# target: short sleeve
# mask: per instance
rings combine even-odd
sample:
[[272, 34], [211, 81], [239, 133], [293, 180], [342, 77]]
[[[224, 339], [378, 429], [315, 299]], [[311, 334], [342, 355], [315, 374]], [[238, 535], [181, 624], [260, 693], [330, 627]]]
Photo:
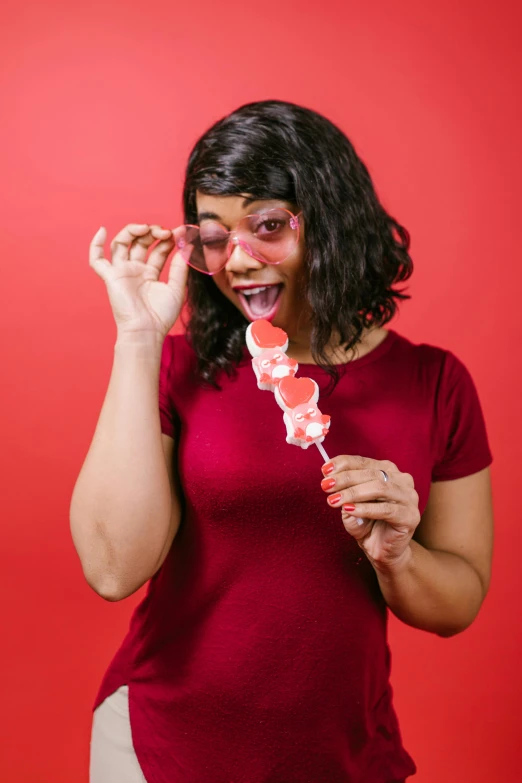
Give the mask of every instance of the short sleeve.
[[167, 334], [162, 347], [159, 381], [159, 408], [161, 427], [161, 432], [174, 438], [176, 434], [175, 414], [170, 393], [170, 384], [171, 372], [173, 361], [173, 337]]
[[435, 423], [436, 427], [434, 464], [432, 470], [432, 481], [452, 480], [473, 474], [489, 466], [493, 459], [489, 444], [482, 408], [474, 382], [466, 366], [451, 351], [446, 351], [437, 392]]

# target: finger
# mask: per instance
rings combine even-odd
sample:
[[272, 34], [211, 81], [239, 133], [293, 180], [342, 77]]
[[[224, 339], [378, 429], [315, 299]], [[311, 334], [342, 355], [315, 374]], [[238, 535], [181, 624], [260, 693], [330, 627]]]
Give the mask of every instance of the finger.
[[410, 496], [410, 491], [391, 481], [383, 482], [377, 480], [354, 486], [350, 488], [329, 494], [326, 501], [333, 507], [338, 507], [344, 504], [349, 504], [366, 503], [369, 501], [384, 501], [400, 503], [408, 503]]
[[161, 271], [169, 254], [171, 253], [172, 249], [176, 247], [176, 239], [183, 235], [185, 231], [184, 226], [180, 226], [174, 229], [164, 229], [159, 226], [151, 226], [151, 230], [161, 239], [156, 246], [151, 252], [147, 263], [155, 268], [159, 271]]
[[91, 241], [89, 248], [89, 264], [100, 277], [105, 280], [107, 270], [111, 268], [111, 264], [104, 256], [104, 244], [107, 237], [107, 233], [105, 227], [101, 226], [98, 230]]
[[89, 255], [90, 259], [102, 259], [104, 256], [104, 246], [106, 239], [107, 235], [106, 228], [102, 226], [97, 230], [92, 239], [90, 245], [90, 251]]
[[110, 246], [113, 264], [118, 265], [129, 260], [129, 247], [136, 237], [142, 237], [149, 232], [149, 228], [148, 224], [128, 224], [113, 239]]
[[366, 519], [343, 513], [342, 516], [342, 522], [346, 530], [359, 542], [366, 538], [371, 532], [374, 522], [372, 519]]
[[[174, 242], [171, 240], [172, 234], [171, 230], [163, 228], [155, 224], [149, 226], [149, 232], [143, 236], [134, 238], [129, 249], [129, 261], [145, 262], [147, 258], [147, 254], [150, 247], [159, 240], [157, 247], [161, 244], [160, 255], [163, 259], [163, 264], [166, 257], [164, 253], [165, 247], [164, 243], [170, 242], [169, 251], [174, 246]], [[157, 263], [150, 263], [152, 252], [147, 263], [158, 268]]]
[[[412, 475], [408, 473], [401, 473], [397, 474], [399, 475], [401, 482], [410, 487], [410, 488], [414, 488], [415, 484], [414, 479]], [[394, 479], [397, 480], [397, 477]]]
[[151, 251], [146, 265], [153, 267], [161, 272], [169, 255], [175, 247], [174, 233], [172, 229], [165, 229], [159, 226], [155, 226], [150, 228], [160, 240]]
[[[369, 468], [364, 470], [342, 470], [338, 472], [330, 474], [321, 481], [321, 486], [324, 491], [329, 492], [338, 491], [369, 482], [379, 482], [383, 487], [386, 483], [381, 471], [374, 468]], [[402, 475], [390, 473], [389, 475], [389, 481], [393, 481], [396, 476]]]
[[402, 504], [390, 502], [382, 502], [380, 503], [366, 503], [350, 504], [342, 506], [342, 511], [354, 517], [362, 519], [366, 521], [371, 520], [380, 520], [396, 526], [400, 525], [406, 529], [410, 526], [410, 513]]
[[161, 272], [169, 255], [175, 247], [174, 243], [172, 239], [167, 239], [158, 242], [150, 253], [149, 257], [147, 261], [147, 266], [153, 267]]
[[320, 468], [324, 476], [331, 476], [341, 471], [364, 470], [383, 470], [389, 474], [398, 471], [397, 465], [387, 460], [377, 460], [357, 455], [338, 455]]
[[170, 265], [167, 283], [170, 288], [176, 293], [178, 293], [185, 290], [187, 282], [189, 270], [189, 266], [186, 261], [185, 257], [182, 252], [177, 251], [174, 255]]

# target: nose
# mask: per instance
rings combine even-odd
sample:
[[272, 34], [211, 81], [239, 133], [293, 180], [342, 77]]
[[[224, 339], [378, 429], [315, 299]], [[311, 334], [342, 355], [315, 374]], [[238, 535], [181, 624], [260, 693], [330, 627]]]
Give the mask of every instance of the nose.
[[251, 270], [258, 270], [263, 268], [264, 264], [258, 260], [249, 255], [245, 249], [240, 244], [238, 240], [234, 238], [232, 241], [235, 246], [225, 266], [225, 271], [237, 274], [243, 274]]

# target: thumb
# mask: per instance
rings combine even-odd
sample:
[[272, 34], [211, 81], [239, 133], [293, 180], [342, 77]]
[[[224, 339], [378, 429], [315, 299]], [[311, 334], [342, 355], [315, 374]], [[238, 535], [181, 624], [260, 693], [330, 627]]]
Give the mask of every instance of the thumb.
[[342, 521], [344, 526], [348, 533], [354, 537], [358, 542], [362, 542], [370, 533], [373, 526], [373, 520], [369, 519], [358, 518], [350, 515], [348, 513], [342, 512]]
[[183, 294], [187, 283], [189, 267], [180, 251], [177, 251], [173, 257], [169, 269], [167, 284], [175, 293]]
[[[179, 295], [181, 301], [183, 300], [188, 278], [189, 266], [186, 260], [191, 255], [188, 247], [179, 248], [176, 243], [176, 251], [173, 255], [169, 269], [167, 284], [175, 294]], [[177, 230], [173, 230], [173, 236], [175, 241], [184, 234], [184, 227], [181, 227]]]

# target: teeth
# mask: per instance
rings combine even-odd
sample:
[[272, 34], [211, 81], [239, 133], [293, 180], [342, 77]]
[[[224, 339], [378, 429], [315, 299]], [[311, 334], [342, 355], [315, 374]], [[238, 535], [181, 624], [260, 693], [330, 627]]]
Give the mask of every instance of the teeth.
[[262, 286], [264, 287], [259, 287], [241, 291], [244, 294], [242, 295], [249, 296], [260, 293], [268, 288], [268, 286]]

